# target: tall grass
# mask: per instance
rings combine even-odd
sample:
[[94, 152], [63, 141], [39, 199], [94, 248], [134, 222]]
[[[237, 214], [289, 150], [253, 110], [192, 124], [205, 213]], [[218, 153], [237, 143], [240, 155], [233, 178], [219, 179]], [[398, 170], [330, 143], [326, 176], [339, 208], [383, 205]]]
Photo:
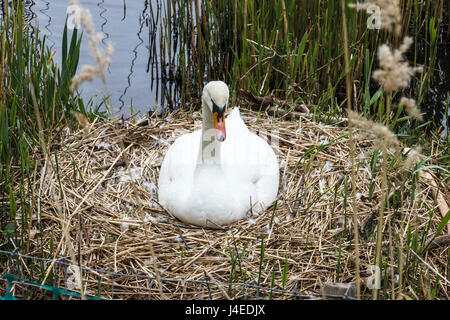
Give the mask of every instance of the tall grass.
[[[67, 28], [63, 30], [62, 57], [62, 65], [57, 65], [53, 58], [55, 53], [50, 51], [46, 45], [46, 37], [40, 35], [39, 29], [24, 22], [24, 15], [21, 1], [8, 2], [4, 0], [3, 15], [1, 21], [0, 37], [1, 41], [0, 52], [1, 61], [0, 100], [0, 224], [9, 226], [6, 233], [7, 245], [10, 249], [20, 248], [25, 252], [28, 245], [32, 214], [40, 214], [32, 184], [41, 165], [33, 155], [37, 147], [44, 147], [50, 143], [58, 140], [58, 134], [71, 118], [71, 111], [75, 110], [86, 115], [87, 111], [83, 101], [74, 96], [70, 89], [71, 80], [77, 70], [81, 39], [76, 30], [72, 34], [70, 41]], [[18, 220], [21, 230], [16, 230]], [[13, 181], [20, 181], [20, 185], [13, 183]], [[16, 210], [20, 204], [21, 212]]]
[[[162, 2], [162, 7], [151, 8], [152, 16], [150, 23], [151, 42], [155, 59], [160, 58], [156, 75], [180, 89], [180, 96], [172, 97], [168, 105], [176, 105], [176, 100], [187, 102], [200, 91], [206, 80], [221, 79], [230, 84], [235, 98], [240, 89], [248, 90], [257, 95], [273, 95], [285, 99], [319, 105], [318, 110], [321, 114], [342, 112], [335, 101], [345, 99], [345, 72], [342, 60], [344, 53], [344, 39], [341, 30], [342, 20], [339, 1], [279, 0], [214, 1], [206, 0], [195, 0], [189, 1], [170, 0]], [[381, 105], [368, 104], [367, 96], [375, 93], [379, 89], [370, 84], [370, 71], [375, 62], [376, 49], [383, 41], [396, 41], [395, 36], [383, 31], [367, 29], [367, 14], [347, 8], [353, 0], [345, 0], [350, 60], [349, 61], [356, 90], [354, 99], [359, 109], [373, 113], [372, 109]], [[429, 1], [405, 0], [401, 2], [403, 14], [401, 23], [404, 27], [400, 39], [408, 30], [408, 26], [412, 27], [414, 40], [425, 39], [416, 42], [413, 63], [425, 64], [427, 70], [433, 70], [437, 50], [436, 39], [440, 33], [444, 1]], [[423, 96], [426, 92], [424, 83], [429, 81], [431, 73], [427, 73], [414, 84], [413, 88]], [[160, 28], [159, 48], [156, 38], [156, 28]], [[419, 50], [417, 43], [423, 44]], [[161, 15], [162, 19], [154, 18]]]

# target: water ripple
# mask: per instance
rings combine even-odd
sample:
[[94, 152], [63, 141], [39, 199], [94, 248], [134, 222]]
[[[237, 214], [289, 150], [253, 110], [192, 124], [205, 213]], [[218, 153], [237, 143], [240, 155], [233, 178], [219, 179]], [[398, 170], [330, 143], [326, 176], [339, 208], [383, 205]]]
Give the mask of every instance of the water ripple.
[[138, 49], [144, 42], [144, 41], [141, 36], [144, 24], [146, 23], [145, 13], [146, 9], [146, 5], [144, 5], [144, 9], [142, 14], [139, 18], [140, 28], [137, 34], [137, 36], [139, 40], [139, 42], [133, 50], [134, 56], [131, 62], [130, 71], [127, 78], [127, 83], [128, 83], [119, 99], [119, 100], [121, 104], [119, 108], [120, 112], [121, 111], [125, 104], [123, 98], [126, 94], [128, 90], [131, 86], [131, 77], [134, 72], [134, 68], [138, 55]]
[[106, 40], [110, 38], [110, 34], [105, 31], [105, 27], [108, 22], [107, 18], [104, 15], [108, 10], [103, 6], [105, 2], [105, 0], [103, 0], [96, 5], [102, 10], [99, 15], [104, 21], [101, 25], [101, 29], [105, 37], [103, 37], [102, 42], [102, 43], [106, 45]]
[[44, 2], [45, 6], [46, 7], [40, 10], [39, 11], [48, 18], [48, 22], [44, 27], [47, 31], [47, 37], [46, 37], [51, 44], [51, 45], [49, 46], [51, 50], [55, 46], [55, 42], [52, 40], [53, 36], [53, 32], [50, 30], [49, 26], [51, 25], [52, 17], [45, 12], [50, 10], [50, 1], [41, 0]]

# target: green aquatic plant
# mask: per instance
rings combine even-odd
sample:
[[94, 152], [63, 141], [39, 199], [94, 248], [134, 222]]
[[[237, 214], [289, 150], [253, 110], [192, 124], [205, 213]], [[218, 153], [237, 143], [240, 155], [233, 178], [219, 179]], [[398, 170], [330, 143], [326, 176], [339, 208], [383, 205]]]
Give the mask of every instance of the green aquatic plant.
[[[70, 82], [78, 67], [81, 38], [75, 29], [69, 40], [67, 25], [63, 31], [61, 66], [54, 59], [54, 53], [47, 46], [46, 37], [42, 36], [38, 28], [24, 21], [22, 2], [18, 1], [9, 6], [4, 2], [0, 33], [1, 44], [0, 49], [1, 64], [0, 93], [0, 133], [1, 137], [0, 152], [0, 227], [12, 222], [20, 231], [7, 245], [28, 249], [32, 214], [40, 214], [32, 185], [37, 170], [41, 170], [41, 165], [33, 155], [37, 146], [45, 148], [49, 142], [58, 139], [58, 134], [72, 117], [71, 112], [75, 110], [87, 115], [89, 110], [82, 100], [70, 90]], [[14, 182], [17, 175], [21, 176], [19, 185]], [[19, 204], [21, 212], [16, 212]]]

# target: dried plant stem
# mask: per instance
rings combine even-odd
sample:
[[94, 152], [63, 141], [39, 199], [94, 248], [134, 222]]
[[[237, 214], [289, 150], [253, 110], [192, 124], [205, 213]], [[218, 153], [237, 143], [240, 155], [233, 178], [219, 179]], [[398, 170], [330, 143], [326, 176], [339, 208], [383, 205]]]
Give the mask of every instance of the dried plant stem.
[[[55, 245], [55, 258], [70, 257], [66, 245], [68, 239], [75, 244], [89, 241], [90, 246], [81, 245], [81, 252], [74, 251], [76, 259], [83, 257], [84, 292], [98, 292], [102, 298], [139, 299], [146, 296], [156, 299], [161, 299], [158, 281], [160, 280], [165, 299], [226, 299], [220, 285], [232, 300], [244, 296], [247, 288], [236, 283], [249, 283], [248, 274], [261, 274], [261, 292], [270, 295], [270, 285], [292, 291], [320, 292], [317, 280], [341, 279], [342, 274], [355, 275], [355, 262], [354, 237], [342, 236], [344, 217], [351, 219], [351, 208], [338, 205], [351, 196], [340, 192], [323, 194], [323, 187], [333, 189], [344, 173], [351, 171], [348, 127], [323, 126], [305, 117], [300, 119], [302, 130], [298, 131], [299, 123], [281, 119], [266, 121], [270, 117], [262, 113], [260, 123], [245, 120], [251, 131], [260, 132], [262, 126], [268, 133], [278, 130], [280, 160], [285, 162], [280, 197], [284, 202], [254, 219], [245, 219], [223, 229], [206, 230], [189, 226], [175, 220], [157, 204], [156, 188], [159, 168], [166, 150], [178, 136], [190, 132], [201, 124], [201, 115], [182, 110], [169, 118], [154, 118], [150, 124], [143, 126], [127, 122], [119, 127], [119, 137], [115, 132], [114, 123], [100, 121], [93, 123], [88, 138], [81, 127], [70, 135], [69, 152], [49, 146], [57, 154], [62, 188], [67, 198], [64, 210], [68, 223], [63, 223], [56, 207], [61, 200], [55, 201], [52, 185], [60, 181], [39, 171], [34, 189], [43, 191], [37, 194], [44, 232], [41, 238], [31, 239], [30, 254], [39, 254], [41, 241], [48, 242], [53, 237]], [[429, 219], [429, 210], [433, 205], [432, 192], [421, 192], [416, 195], [416, 206], [411, 210], [409, 193], [398, 210], [404, 217], [413, 212], [419, 232], [426, 231]], [[317, 144], [318, 132], [334, 144], [316, 154], [307, 171], [295, 169], [304, 152]], [[117, 165], [121, 160], [120, 139], [132, 146], [126, 150], [130, 164], [143, 169], [133, 180], [122, 180], [126, 171], [125, 164]], [[376, 139], [372, 137], [356, 139], [357, 121], [352, 117], [355, 143], [355, 162], [358, 155], [371, 153]], [[374, 265], [375, 241], [362, 241], [360, 234], [360, 267]], [[381, 180], [381, 170], [374, 171], [374, 177], [363, 174], [363, 170], [355, 170], [357, 191], [367, 195], [372, 179]], [[261, 267], [259, 246], [253, 245], [271, 222], [273, 227]], [[402, 284], [396, 286], [396, 296], [405, 296], [410, 289], [416, 290], [410, 280], [412, 269], [402, 272]], [[407, 233], [408, 220], [392, 220], [392, 241], [398, 244], [397, 235]], [[375, 210], [371, 201], [361, 200], [358, 204], [358, 218], [369, 216]], [[72, 216], [80, 201], [84, 202], [77, 212], [83, 214], [83, 228], [88, 234], [76, 232], [75, 222], [79, 215]], [[272, 285], [273, 261], [286, 265], [286, 275], [276, 274]], [[440, 271], [440, 262], [434, 259], [434, 254], [423, 257], [434, 269]], [[293, 294], [272, 291], [272, 299], [290, 299]], [[243, 109], [244, 120], [256, 118], [259, 113]], [[324, 184], [320, 181], [324, 176], [323, 168], [327, 161], [336, 163], [325, 175]], [[381, 192], [381, 183], [375, 183], [374, 192], [379, 202]], [[436, 278], [433, 272], [423, 272], [424, 279], [429, 282]], [[129, 223], [129, 230], [118, 240], [124, 222]], [[208, 278], [212, 281], [208, 288], [203, 284], [191, 282]], [[79, 170], [73, 166], [74, 161], [81, 170], [82, 179], [72, 179]], [[324, 214], [293, 215], [295, 212], [328, 212]], [[430, 230], [436, 230], [439, 220], [433, 218]], [[396, 267], [400, 269], [399, 255], [394, 254]], [[250, 288], [248, 297], [254, 297], [257, 288]], [[101, 273], [106, 269], [126, 275], [118, 277], [108, 271]], [[386, 298], [391, 296], [391, 285], [386, 287]], [[420, 263], [416, 275], [427, 267]], [[101, 161], [93, 161], [92, 149]], [[361, 166], [368, 164], [370, 159], [361, 160]], [[40, 147], [37, 157], [44, 158]], [[339, 255], [335, 251], [340, 238]], [[426, 182], [419, 180], [421, 186], [428, 186]], [[99, 278], [105, 284], [98, 288]], [[361, 290], [361, 300], [367, 297]], [[330, 210], [331, 202], [338, 204]], [[124, 213], [131, 220], [123, 220]], [[213, 277], [205, 277], [205, 270]], [[305, 186], [312, 186], [307, 192]], [[102, 176], [106, 177], [97, 185]], [[84, 268], [94, 268], [95, 272]], [[439, 297], [447, 297], [445, 292]], [[108, 145], [101, 146], [100, 141]], [[439, 253], [445, 255], [445, 249]]]
[[[158, 289], [161, 300], [165, 300], [166, 298], [162, 290], [162, 283], [158, 265], [157, 262], [157, 258], [155, 254], [152, 242], [150, 236], [149, 231], [145, 222], [145, 216], [141, 205], [137, 211], [141, 216], [142, 221], [144, 221], [143, 227], [145, 236], [147, 240], [148, 245], [152, 259], [152, 265], [155, 273], [158, 286]], [[133, 190], [133, 194], [136, 202], [135, 205], [139, 204], [139, 192], [137, 189], [136, 183], [134, 180], [131, 184]], [[118, 129], [114, 125], [114, 130]], [[129, 168], [128, 164], [126, 163], [127, 168]], [[150, 221], [149, 225], [152, 226], [152, 224]], [[119, 140], [123, 143], [123, 139]]]
[[[1, 63], [1, 67], [0, 90], [0, 104], [3, 105], [4, 89], [5, 67], [6, 69], [5, 56], [5, 50], [2, 50]], [[6, 40], [6, 32], [2, 32], [2, 48], [5, 48]], [[6, 18], [7, 11], [7, 2], [5, 1], [3, 2], [4, 6], [4, 7], [3, 11]], [[6, 29], [6, 19], [5, 17], [3, 20], [3, 27], [5, 31]], [[1, 114], [0, 112], [0, 116], [1, 118]]]
[[[375, 265], [379, 267], [381, 272], [382, 264], [381, 248], [382, 246], [382, 232], [384, 221], [384, 214], [388, 207], [387, 190], [388, 186], [387, 179], [387, 170], [388, 172], [387, 163], [387, 150], [386, 141], [382, 139], [381, 146], [383, 159], [382, 164], [382, 185], [381, 189], [382, 193], [381, 200], [381, 204], [379, 210], [379, 214], [377, 228], [376, 253]], [[391, 105], [391, 93], [386, 98], [386, 127], [390, 126], [389, 125], [389, 120]], [[373, 293], [373, 299], [376, 300], [378, 299], [378, 290], [375, 286]]]
[[395, 288], [394, 269], [395, 262], [394, 257], [394, 249], [395, 247], [393, 243], [392, 230], [392, 221], [389, 221], [389, 226], [388, 224], [389, 232], [389, 239], [390, 253], [389, 251], [390, 259], [391, 267], [390, 267], [391, 287], [391, 299], [394, 300], [395, 300]]
[[421, 262], [430, 270], [436, 275], [442, 279], [448, 285], [450, 285], [450, 281], [443, 275], [437, 270], [434, 268], [421, 257], [415, 251], [410, 248], [409, 251]]
[[156, 277], [158, 286], [158, 288], [161, 300], [165, 300], [166, 298], [162, 290], [162, 283], [160, 273], [158, 270], [157, 260], [151, 240], [150, 236], [145, 224], [144, 225], [144, 230], [147, 241], [150, 251], [153, 263], [152, 263]]
[[[39, 142], [47, 164], [47, 160], [51, 162], [50, 157], [46, 143], [45, 143], [43, 127], [42, 121], [35, 92], [34, 86], [30, 78], [29, 82], [34, 111], [37, 121], [39, 133]], [[70, 237], [68, 228], [65, 225], [64, 228], [65, 232], [64, 237], [66, 241], [66, 245], [73, 265], [77, 265], [73, 249], [72, 243], [69, 241]], [[80, 269], [79, 278], [81, 299], [85, 301], [85, 294], [83, 288], [83, 282], [81, 274], [81, 264]], [[59, 213], [62, 221], [68, 226], [69, 222], [65, 219], [60, 207], [57, 207]], [[65, 195], [61, 187], [61, 192], [63, 196]], [[45, 280], [41, 283], [45, 283]]]
[[69, 223], [64, 217], [64, 216], [61, 211], [60, 213], [61, 217], [63, 217], [62, 221], [64, 222], [63, 224], [65, 232], [64, 237], [71, 261], [74, 266], [78, 266], [79, 270], [78, 276], [79, 275], [78, 281], [79, 279], [79, 286], [81, 298], [82, 300], [86, 300], [83, 283], [83, 280], [82, 275], [83, 271], [81, 263], [81, 255], [79, 255], [79, 259], [80, 259], [79, 263], [76, 263], [76, 260], [74, 252], [73, 247], [69, 233], [69, 229], [65, 225]]
[[[356, 188], [355, 165], [355, 150], [353, 133], [353, 129], [351, 117], [349, 117], [348, 122], [351, 166], [351, 179], [352, 193], [351, 197], [352, 201], [353, 225], [354, 233], [355, 257], [356, 271], [355, 269], [356, 283], [356, 298], [360, 300], [360, 277], [359, 254], [359, 235], [357, 214], [358, 210], [356, 198]], [[352, 109], [351, 102], [351, 85], [349, 61], [348, 40], [345, 7], [345, 1], [341, 0], [342, 10], [342, 14], [344, 42], [346, 81], [347, 107], [347, 112], [349, 115]]]
[[389, 93], [386, 98], [386, 120], [385, 125], [389, 130], [390, 121], [391, 105], [392, 95], [393, 94]]
[[402, 295], [403, 277], [403, 239], [401, 236], [399, 237], [400, 245], [398, 252], [399, 257], [398, 258], [399, 271], [398, 290], [397, 300], [400, 300]]
[[[122, 157], [122, 154], [132, 147], [131, 143], [126, 149], [122, 150], [102, 177], [90, 191], [86, 193], [82, 199], [78, 204], [72, 213], [68, 216], [64, 227], [62, 232], [62, 236], [56, 249], [54, 252], [54, 259], [55, 259], [62, 245], [63, 241], [65, 237], [68, 233], [70, 226], [70, 222], [73, 216], [78, 213], [81, 207], [86, 201], [91, 194], [98, 188], [108, 175], [113, 168], [114, 168], [115, 164], [118, 160], [118, 159]], [[47, 269], [44, 279], [41, 284], [44, 284], [52, 269], [54, 264], [54, 260]]]
[[[387, 171], [386, 160], [387, 156], [386, 155], [387, 151], [386, 144], [382, 141], [382, 151], [383, 155], [382, 170], [382, 185], [381, 190], [382, 188], [381, 204], [379, 210], [379, 214], [377, 228], [376, 252], [375, 265], [381, 268], [382, 266], [381, 256], [382, 236], [382, 232], [384, 220], [384, 216], [386, 200], [386, 196], [387, 192], [386, 193], [387, 183], [387, 176], [386, 169]], [[376, 300], [378, 299], [378, 289], [375, 285], [373, 293], [373, 299]]]
[[195, 7], [195, 13], [197, 25], [197, 42], [198, 49], [197, 51], [199, 55], [200, 64], [203, 68], [203, 49], [202, 51], [203, 41], [202, 32], [200, 32], [201, 28], [201, 21], [200, 10], [200, 5], [198, 0], [196, 0], [194, 1]]
[[[283, 0], [281, 2], [282, 8], [282, 12], [284, 24], [284, 33], [286, 44], [289, 40], [288, 25], [288, 23], [286, 13], [286, 8], [285, 1]], [[292, 65], [291, 56], [292, 55], [288, 55], [289, 61], [289, 66], [291, 66]]]

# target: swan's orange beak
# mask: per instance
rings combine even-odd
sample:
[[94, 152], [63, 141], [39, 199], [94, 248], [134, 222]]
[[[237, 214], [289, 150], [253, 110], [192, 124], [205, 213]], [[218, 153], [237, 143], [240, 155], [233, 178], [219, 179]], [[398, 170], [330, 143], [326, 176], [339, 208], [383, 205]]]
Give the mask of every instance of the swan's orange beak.
[[216, 139], [221, 142], [225, 140], [226, 138], [225, 119], [224, 114], [222, 111], [219, 115], [218, 111], [213, 113], [214, 117], [214, 123]]

